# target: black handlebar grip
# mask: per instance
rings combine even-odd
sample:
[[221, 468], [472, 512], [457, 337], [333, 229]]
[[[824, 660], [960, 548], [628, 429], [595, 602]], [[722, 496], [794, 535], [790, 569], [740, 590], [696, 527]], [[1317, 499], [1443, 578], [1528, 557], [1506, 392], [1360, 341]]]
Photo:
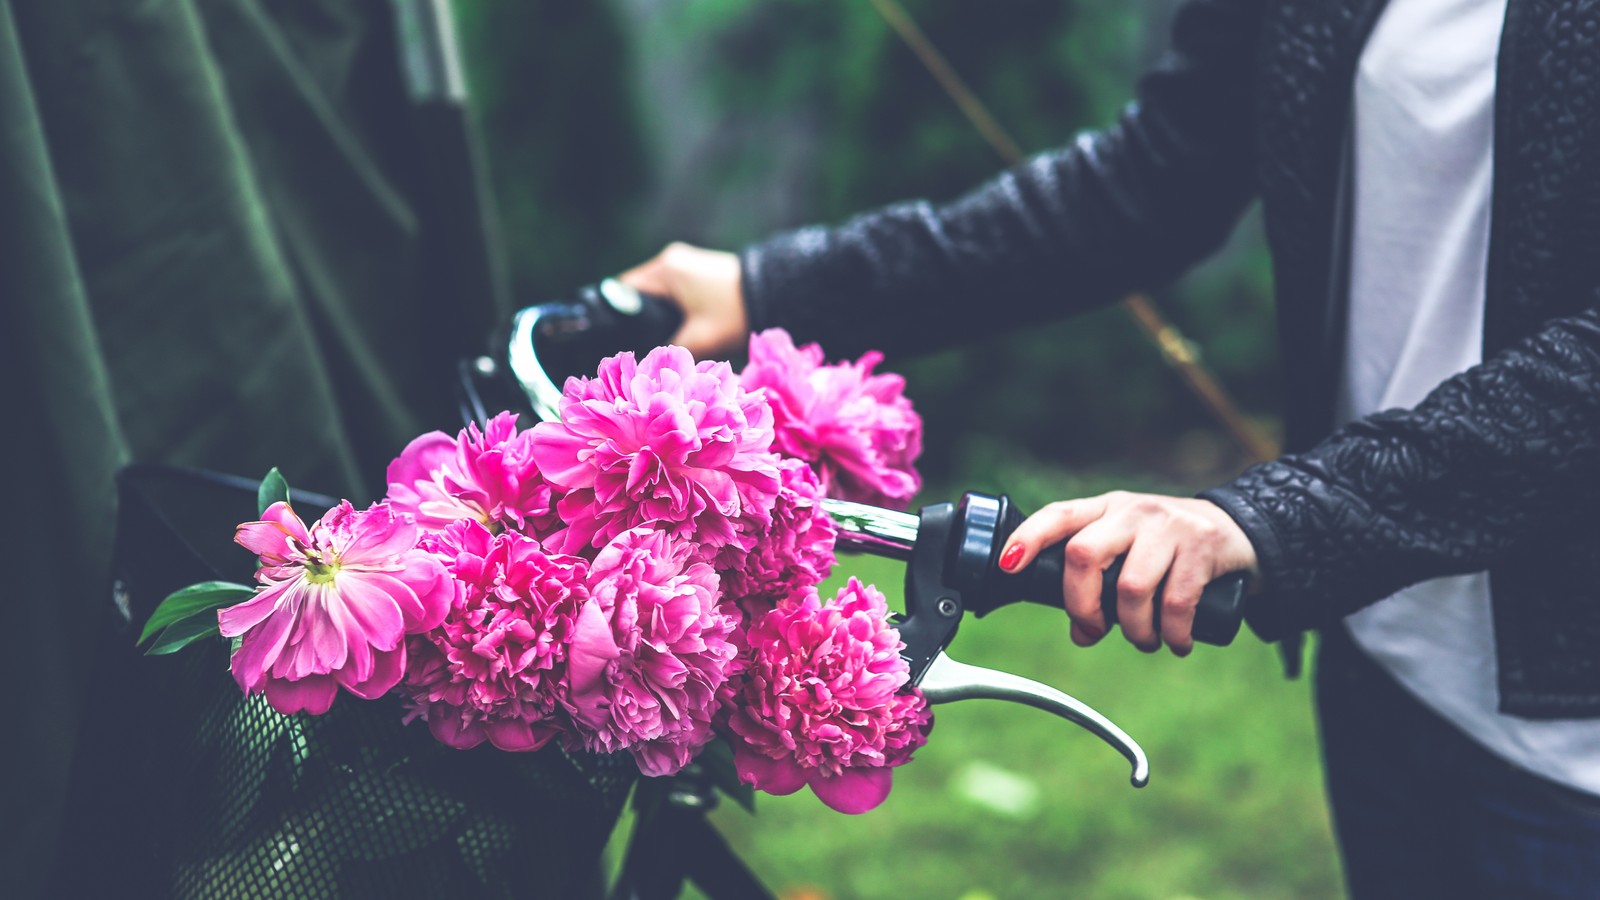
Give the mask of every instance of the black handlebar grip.
[[683, 308], [668, 297], [636, 290], [613, 279], [607, 279], [585, 293], [585, 299], [594, 305], [597, 320], [602, 321], [614, 343], [611, 352], [630, 350], [641, 356], [659, 346], [667, 344], [684, 322]]
[[667, 344], [685, 320], [682, 308], [670, 298], [639, 291], [614, 279], [581, 288], [574, 299], [543, 304], [537, 308], [545, 313], [532, 337], [538, 361], [546, 376], [558, 388], [571, 376], [593, 377], [601, 360], [623, 351], [630, 351], [641, 357], [656, 347]]
[[[1248, 578], [1246, 572], [1234, 572], [1219, 577], [1204, 588], [1197, 604], [1191, 633], [1195, 641], [1220, 646], [1228, 645], [1238, 633], [1243, 617], [1244, 596]], [[1065, 541], [1045, 547], [1027, 568], [1011, 577], [1019, 580], [1016, 589], [1023, 600], [1059, 608], [1062, 602]], [[1119, 556], [1102, 575], [1101, 608], [1107, 627], [1117, 623], [1117, 583], [1125, 557]], [[1159, 588], [1154, 601], [1157, 633], [1161, 606], [1161, 593]]]

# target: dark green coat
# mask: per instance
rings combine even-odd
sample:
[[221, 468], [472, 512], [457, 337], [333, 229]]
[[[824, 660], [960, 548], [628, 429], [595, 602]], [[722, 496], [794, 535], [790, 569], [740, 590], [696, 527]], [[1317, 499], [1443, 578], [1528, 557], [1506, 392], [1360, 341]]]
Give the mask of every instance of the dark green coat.
[[383, 466], [413, 435], [448, 423], [447, 391], [455, 360], [470, 348], [454, 335], [486, 334], [497, 313], [488, 297], [459, 297], [435, 268], [421, 189], [426, 171], [414, 143], [385, 2], [324, 0], [0, 0], [0, 355], [6, 375], [0, 402], [6, 427], [4, 612], [12, 639], [1, 655], [10, 716], [0, 863], [11, 896], [32, 896], [55, 854], [61, 799], [85, 700], [89, 638], [111, 609], [107, 572], [115, 519], [113, 473], [124, 461], [160, 461], [257, 476], [276, 464], [296, 484], [360, 500], [380, 491]]

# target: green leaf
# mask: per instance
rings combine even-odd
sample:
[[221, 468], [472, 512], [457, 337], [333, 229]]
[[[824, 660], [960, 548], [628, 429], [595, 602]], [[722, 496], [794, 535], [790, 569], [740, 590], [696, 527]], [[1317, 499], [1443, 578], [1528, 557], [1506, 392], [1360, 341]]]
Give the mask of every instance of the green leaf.
[[207, 637], [220, 636], [219, 626], [214, 616], [195, 615], [176, 622], [164, 629], [146, 651], [146, 655], [165, 655], [173, 653], [194, 642]]
[[160, 603], [145, 626], [136, 644], [142, 644], [160, 631], [181, 620], [226, 606], [234, 605], [255, 592], [251, 586], [225, 582], [212, 581], [191, 585], [171, 594]]
[[264, 477], [258, 489], [258, 512], [263, 515], [269, 506], [277, 502], [289, 502], [289, 487], [286, 481], [278, 469], [274, 467]]
[[706, 747], [696, 761], [703, 766], [713, 785], [751, 814], [755, 813], [755, 789], [739, 779], [734, 759], [733, 749], [726, 739], [718, 738]]

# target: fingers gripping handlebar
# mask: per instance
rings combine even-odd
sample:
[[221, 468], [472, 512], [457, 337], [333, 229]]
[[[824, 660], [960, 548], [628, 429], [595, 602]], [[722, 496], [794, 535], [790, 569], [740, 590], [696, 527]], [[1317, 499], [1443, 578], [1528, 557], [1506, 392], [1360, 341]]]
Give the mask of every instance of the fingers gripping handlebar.
[[[844, 548], [907, 560], [913, 559], [918, 544], [931, 539], [939, 542], [937, 583], [959, 593], [963, 610], [980, 616], [1021, 600], [1060, 608], [1062, 601], [1064, 569], [1063, 542], [1044, 548], [1030, 566], [1015, 574], [1003, 572], [997, 560], [1009, 537], [1025, 517], [1007, 497], [968, 492], [958, 504], [938, 504], [924, 508], [919, 516], [831, 500], [823, 504], [841, 528], [840, 544]], [[1237, 634], [1242, 620], [1247, 573], [1239, 572], [1222, 576], [1205, 587], [1197, 606], [1192, 634], [1198, 642], [1227, 646]], [[1101, 605], [1108, 625], [1117, 622], [1117, 580], [1123, 560], [1120, 556], [1104, 574]], [[1160, 597], [1158, 592], [1155, 609], [1159, 615]]]
[[[968, 492], [957, 507], [958, 541], [948, 562], [951, 580], [964, 590], [967, 609], [980, 617], [1009, 602], [1026, 601], [1058, 607], [1062, 604], [1065, 540], [1042, 549], [1032, 564], [1014, 575], [1002, 571], [997, 560], [1009, 537], [1026, 517], [1003, 495], [997, 498]], [[1214, 580], [1203, 589], [1196, 608], [1192, 634], [1195, 640], [1214, 645], [1228, 645], [1238, 633], [1241, 624], [1247, 573], [1236, 571]], [[1119, 557], [1103, 574], [1101, 608], [1108, 626], [1117, 622], [1117, 582], [1125, 557]], [[1153, 607], [1158, 631], [1162, 597], [1158, 591]]]

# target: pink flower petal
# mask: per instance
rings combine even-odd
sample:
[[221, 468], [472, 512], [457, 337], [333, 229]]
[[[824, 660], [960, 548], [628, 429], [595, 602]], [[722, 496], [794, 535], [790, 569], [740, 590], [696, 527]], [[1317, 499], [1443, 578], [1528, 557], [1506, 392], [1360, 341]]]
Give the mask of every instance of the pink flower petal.
[[[704, 743], [684, 742], [676, 738], [646, 742], [629, 748], [641, 773], [647, 777], [661, 777], [675, 774], [683, 770], [699, 751], [703, 749]], [[705, 743], [709, 743], [710, 736], [708, 728]]]
[[279, 562], [295, 556], [297, 551], [291, 541], [296, 541], [302, 546], [310, 544], [311, 539], [305, 526], [287, 502], [280, 501], [269, 506], [259, 521], [243, 523], [236, 530], [235, 541], [267, 562]]
[[391, 486], [391, 493], [395, 485], [409, 486], [419, 482], [430, 482], [434, 474], [452, 460], [456, 449], [456, 440], [442, 431], [434, 431], [422, 435], [412, 440], [389, 466], [386, 475], [386, 480]]
[[553, 511], [556, 498], [534, 459], [532, 432], [518, 432], [515, 413], [500, 413], [481, 428], [470, 424], [454, 438], [435, 432], [414, 441], [389, 467], [387, 498], [399, 513], [410, 515], [421, 529], [437, 532], [464, 518], [510, 526], [536, 538], [560, 525]]
[[[292, 613], [285, 612], [267, 617], [258, 625], [243, 633], [240, 646], [230, 659], [230, 668], [242, 690], [251, 693], [261, 690], [267, 678], [267, 672], [275, 663], [286, 645], [296, 622]], [[298, 602], [291, 599], [288, 603]]]
[[555, 731], [551, 729], [536, 729], [522, 721], [493, 720], [484, 722], [483, 729], [490, 743], [498, 749], [510, 752], [527, 752], [539, 750], [554, 737]]
[[719, 603], [718, 576], [710, 566], [696, 560], [697, 546], [649, 525], [619, 533], [597, 554], [590, 570], [591, 599], [579, 617], [569, 669], [569, 693], [563, 698], [581, 746], [600, 753], [628, 748], [642, 771], [653, 776], [680, 770], [713, 736], [712, 722], [729, 691], [728, 682], [738, 672], [737, 613]]
[[337, 686], [332, 676], [316, 675], [295, 681], [270, 679], [266, 682], [264, 693], [269, 704], [278, 712], [286, 715], [304, 712], [314, 715], [324, 714], [328, 711], [337, 693]]
[[564, 488], [587, 487], [593, 484], [593, 468], [585, 457], [585, 451], [590, 449], [592, 441], [588, 436], [576, 433], [562, 423], [539, 423], [532, 428], [534, 443], [533, 457], [542, 473], [553, 483]]
[[806, 772], [791, 759], [774, 759], [748, 749], [741, 742], [735, 742], [735, 766], [741, 781], [767, 793], [778, 795], [792, 794], [806, 785]]
[[404, 674], [406, 663], [405, 648], [403, 644], [395, 650], [373, 652], [370, 676], [363, 680], [356, 680], [353, 669], [348, 667], [338, 671], [335, 676], [338, 683], [357, 696], [369, 700], [378, 699], [399, 683]]
[[570, 379], [563, 394], [561, 420], [534, 426], [532, 456], [546, 479], [567, 493], [557, 505], [566, 527], [561, 546], [569, 550], [602, 546], [625, 530], [649, 524], [718, 547], [739, 534], [733, 520], [765, 521], [778, 489], [776, 458], [770, 453], [772, 414], [760, 393], [744, 390], [726, 363], [696, 363], [683, 348], [662, 347], [638, 361], [626, 352], [603, 361], [595, 379]]
[[342, 603], [331, 584], [308, 584], [305, 591], [306, 601], [302, 606], [296, 619], [297, 630], [291, 637], [291, 644], [274, 667], [274, 674], [298, 679], [313, 674], [327, 674], [344, 665], [349, 656], [349, 641], [352, 637], [346, 633], [345, 622], [330, 611], [329, 605]]
[[[439, 561], [426, 553], [415, 552], [405, 555], [405, 570], [396, 577], [411, 589], [409, 594], [396, 597], [404, 617], [403, 626], [406, 633], [413, 634], [431, 630], [439, 626], [449, 612], [458, 594], [459, 586]], [[416, 603], [410, 602], [414, 596]]]
[[263, 560], [269, 562], [287, 559], [294, 551], [290, 545], [288, 534], [276, 523], [257, 521], [240, 524], [236, 529], [235, 542]]
[[298, 586], [298, 580], [266, 584], [258, 589], [251, 599], [235, 605], [217, 610], [220, 633], [226, 637], [235, 637], [257, 626], [275, 612], [280, 602], [284, 602], [285, 595]]
[[311, 540], [308, 530], [302, 520], [287, 501], [279, 501], [269, 506], [262, 514], [262, 519], [267, 522], [277, 524], [292, 538], [302, 544], [309, 544]]
[[822, 802], [834, 810], [848, 814], [858, 814], [866, 812], [878, 806], [888, 797], [892, 784], [892, 769], [888, 767], [847, 768], [839, 774], [830, 776], [818, 772], [810, 775], [808, 782], [814, 792]]
[[917, 692], [900, 693], [909, 676], [908, 663], [899, 655], [904, 646], [889, 621], [888, 606], [882, 594], [852, 578], [834, 598], [824, 602], [813, 587], [781, 600], [753, 621], [746, 633], [748, 663], [725, 727], [736, 737], [736, 763], [761, 790], [774, 767], [761, 759], [774, 759], [800, 773], [827, 805], [848, 812], [861, 812], [880, 803], [889, 789], [891, 768], [910, 760], [913, 751], [924, 743], [932, 723], [924, 698]]
[[441, 714], [430, 714], [428, 720], [429, 729], [437, 740], [455, 749], [470, 749], [484, 742], [487, 736], [480, 722], [464, 723], [460, 716], [445, 712]]
[[367, 511], [354, 513], [352, 518], [359, 518], [350, 522], [350, 538], [340, 554], [342, 564], [356, 566], [369, 564], [385, 565], [395, 557], [415, 548], [419, 535], [415, 526], [406, 518], [396, 515], [388, 503], [380, 502]]
[[[239, 541], [271, 554], [282, 554], [257, 571], [264, 587], [250, 600], [218, 612], [219, 629], [242, 640], [229, 663], [236, 680], [248, 694], [270, 689], [276, 703], [313, 712], [326, 711], [339, 685], [371, 700], [396, 685], [405, 667], [404, 639], [406, 622], [433, 626], [443, 619], [456, 588], [441, 564], [414, 548], [418, 533], [414, 524], [382, 503], [360, 512], [344, 501], [307, 530], [285, 503], [270, 506], [262, 522], [240, 526]], [[410, 575], [427, 599], [407, 582]]]
[[365, 630], [352, 609], [342, 604], [334, 604], [326, 607], [327, 618], [336, 623], [346, 655], [340, 665], [327, 667], [340, 683], [361, 683], [371, 678], [374, 667], [374, 647], [364, 640], [352, 638]]
[[585, 603], [579, 612], [569, 657], [569, 699], [574, 715], [581, 721], [596, 727], [605, 721], [605, 711], [608, 706], [605, 675], [608, 663], [621, 655], [613, 637], [605, 615], [596, 602], [592, 600]]
[[408, 668], [401, 689], [414, 715], [424, 716], [439, 739], [453, 746], [471, 746], [487, 739], [502, 750], [537, 750], [556, 735], [562, 694], [568, 690], [568, 662], [581, 607], [588, 601], [587, 562], [580, 558], [551, 553], [537, 541], [516, 531], [491, 532], [482, 522], [464, 518], [428, 538], [426, 551], [441, 561], [451, 586], [449, 612], [434, 628], [408, 639]]
[[419, 606], [414, 595], [404, 583], [384, 573], [341, 572], [337, 581], [338, 599], [328, 601], [328, 606], [337, 606], [343, 614], [340, 618], [341, 633], [339, 637], [341, 644], [362, 643], [383, 651], [393, 650], [400, 645], [405, 633], [402, 609], [405, 605]]
[[873, 373], [882, 355], [871, 351], [853, 363], [824, 365], [821, 349], [814, 344], [798, 349], [783, 329], [770, 329], [750, 337], [749, 363], [739, 377], [747, 389], [764, 391], [774, 414], [774, 450], [813, 464], [830, 496], [879, 505], [903, 505], [921, 486], [914, 464], [921, 451], [922, 421], [903, 394], [905, 380], [895, 375]]

